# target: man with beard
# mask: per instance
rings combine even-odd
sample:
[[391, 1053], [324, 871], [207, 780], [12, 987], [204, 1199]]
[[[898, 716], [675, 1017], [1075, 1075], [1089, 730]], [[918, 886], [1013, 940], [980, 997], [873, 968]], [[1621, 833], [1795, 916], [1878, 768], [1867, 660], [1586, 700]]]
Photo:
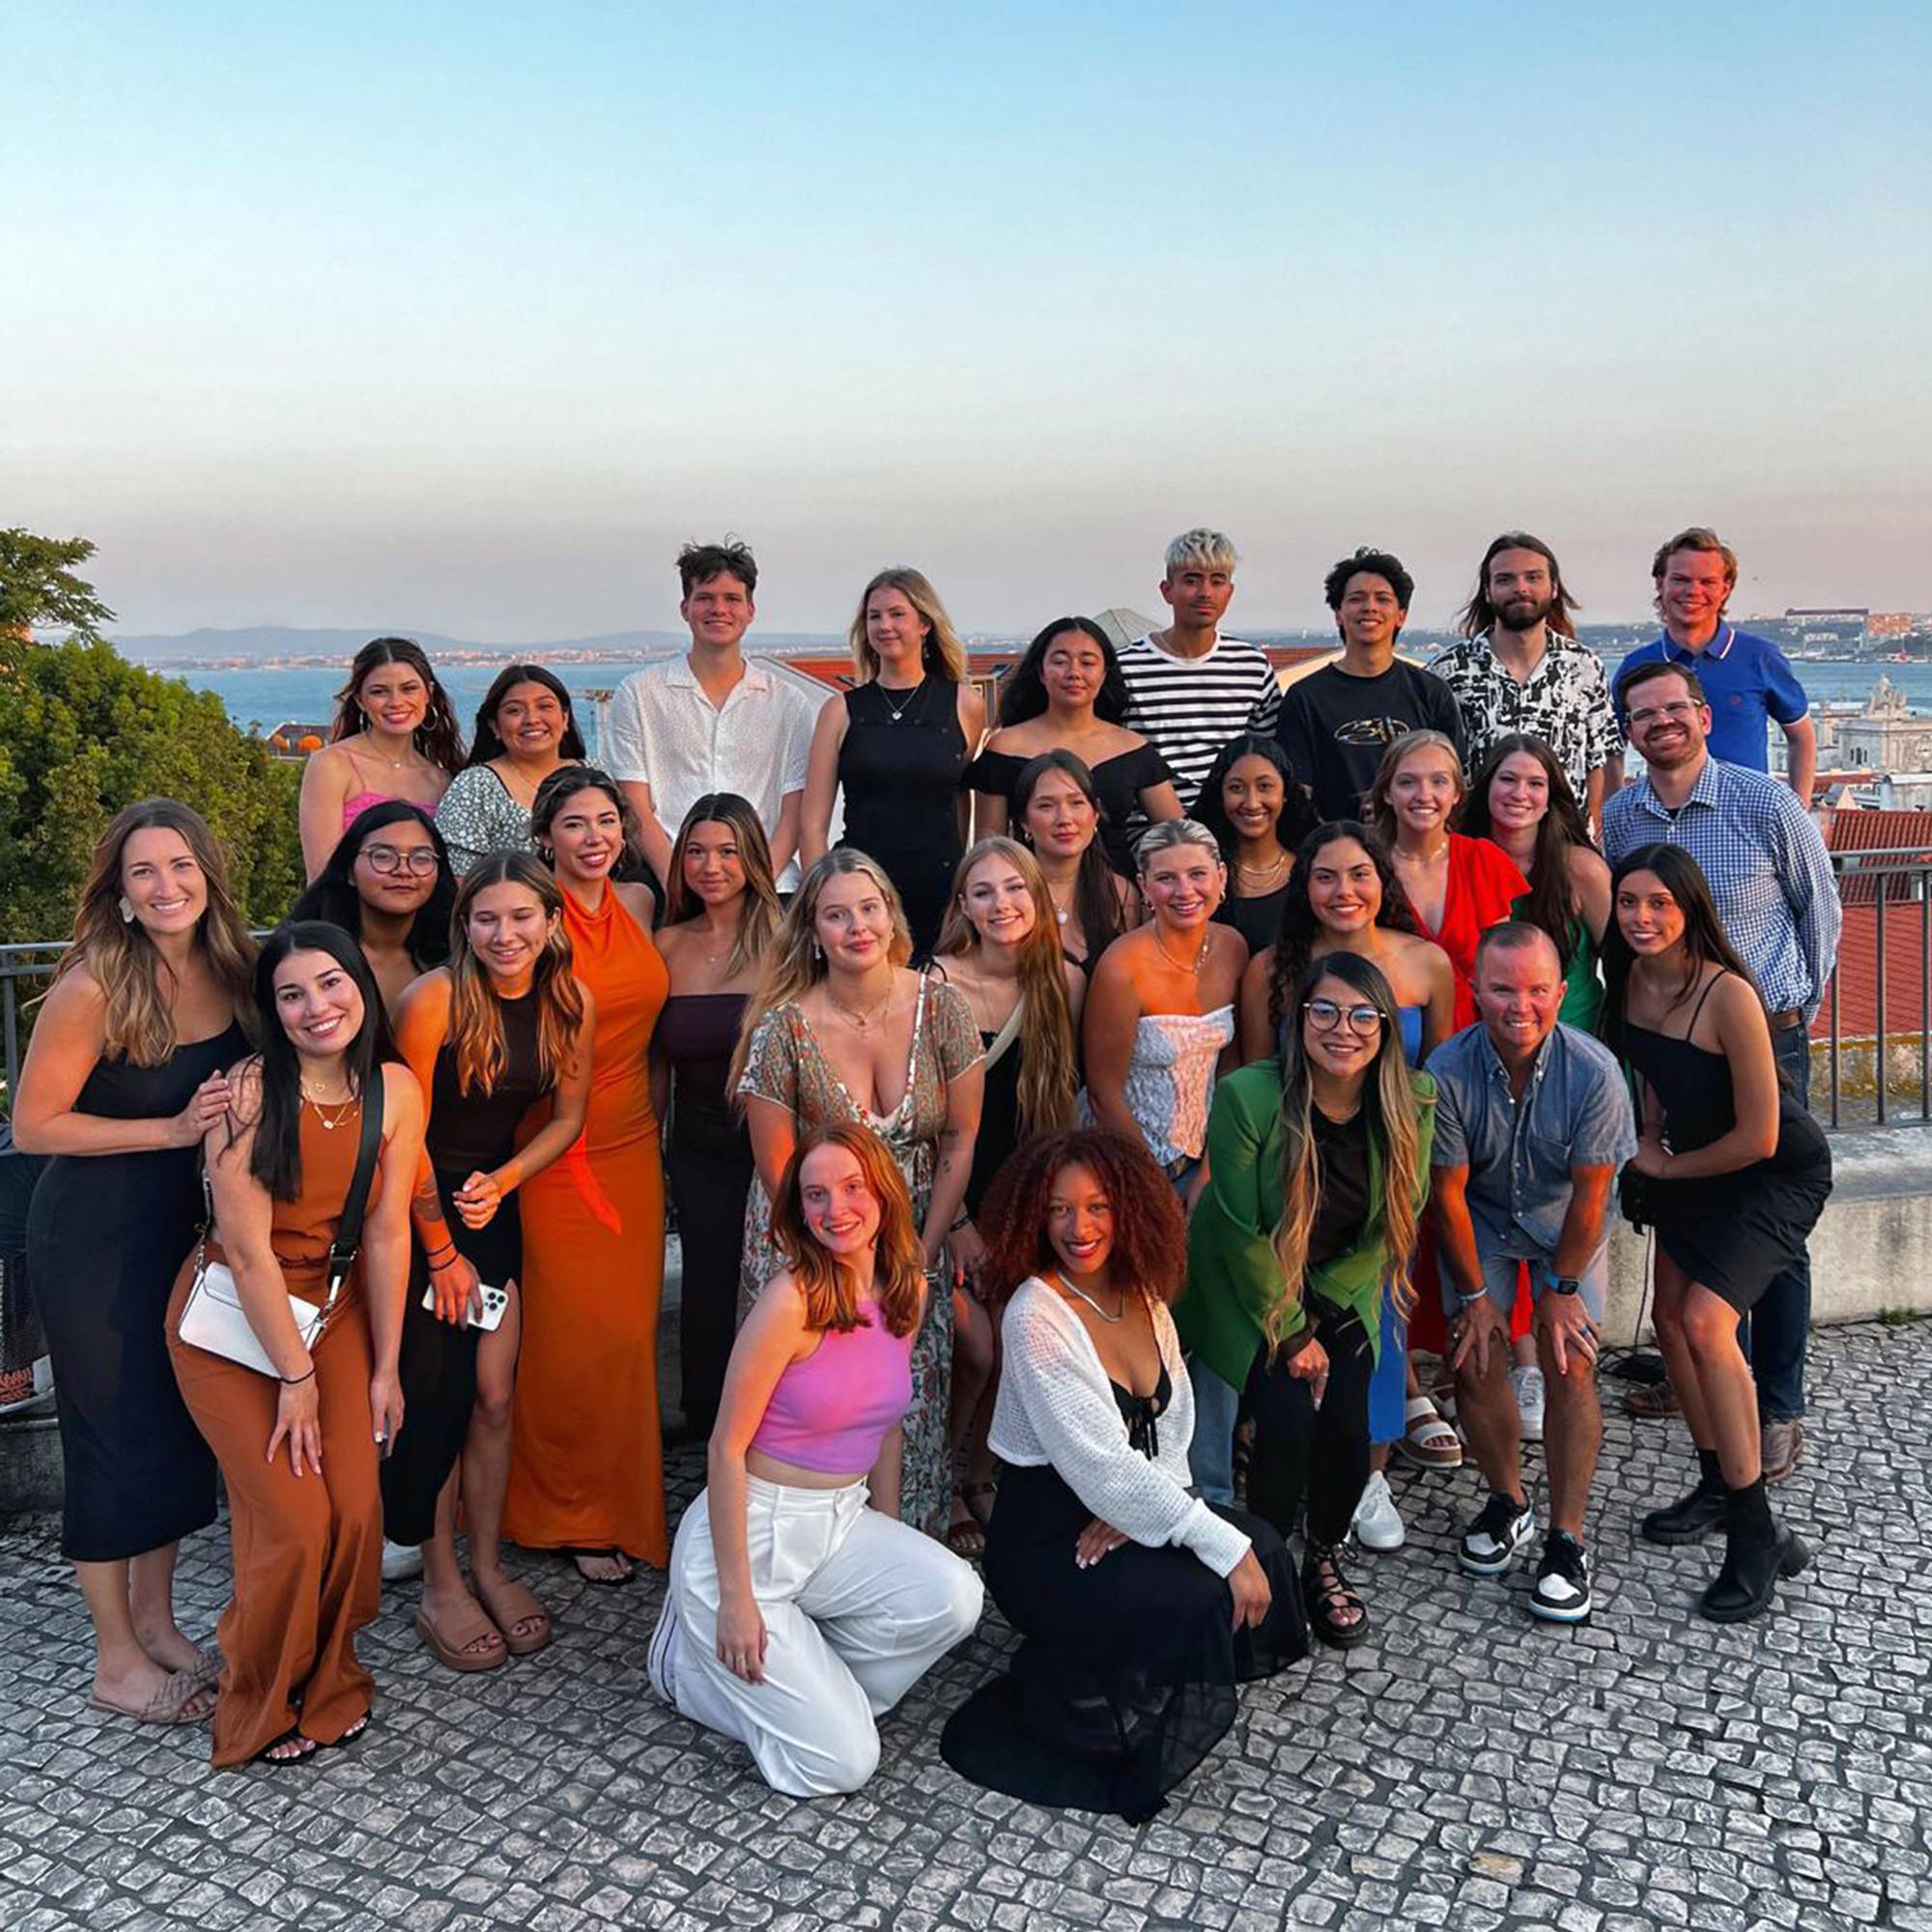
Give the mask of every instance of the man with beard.
[[1388, 746], [1414, 729], [1438, 729], [1462, 749], [1463, 724], [1454, 693], [1437, 676], [1396, 658], [1396, 645], [1415, 585], [1412, 578], [1394, 555], [1364, 547], [1335, 565], [1324, 582], [1324, 599], [1335, 615], [1343, 645], [1340, 658], [1292, 684], [1283, 698], [1275, 735], [1287, 753], [1294, 780], [1309, 792], [1321, 821], [1362, 817], [1363, 800]]
[[[1720, 760], [1712, 751], [1712, 709], [1695, 673], [1676, 663], [1652, 660], [1621, 673], [1615, 694], [1634, 749], [1646, 761], [1646, 775], [1609, 798], [1604, 812], [1604, 846], [1613, 867], [1632, 851], [1654, 842], [1679, 845], [1702, 867], [1725, 935], [1748, 967], [1768, 1011], [1775, 1056], [1801, 1103], [1808, 1104], [1809, 1027], [1834, 967], [1843, 915], [1827, 849], [1816, 825], [1794, 793], [1766, 774]], [[1745, 1345], [1758, 1385], [1764, 1480], [1775, 1485], [1792, 1473], [1801, 1455], [1804, 1355], [1811, 1300], [1808, 1260], [1781, 1272], [1752, 1310]], [[1724, 1507], [1720, 1489], [1696, 1492], [1674, 1512], [1675, 1522], [1647, 1519], [1643, 1533], [1654, 1541], [1689, 1542], [1721, 1525]]]
[[1477, 588], [1459, 618], [1464, 640], [1439, 653], [1429, 668], [1455, 692], [1464, 727], [1466, 759], [1473, 770], [1498, 738], [1517, 732], [1533, 735], [1551, 748], [1591, 825], [1600, 819], [1605, 768], [1621, 752], [1622, 740], [1603, 666], [1593, 652], [1576, 641], [1571, 612], [1577, 606], [1563, 585], [1557, 559], [1548, 544], [1525, 532], [1513, 529], [1491, 542], [1479, 567]]

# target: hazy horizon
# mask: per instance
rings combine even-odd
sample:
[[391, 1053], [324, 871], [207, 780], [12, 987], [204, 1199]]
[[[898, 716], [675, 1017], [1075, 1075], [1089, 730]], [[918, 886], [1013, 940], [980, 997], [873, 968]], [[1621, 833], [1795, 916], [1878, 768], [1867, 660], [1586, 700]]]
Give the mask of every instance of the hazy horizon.
[[1638, 4], [1583, 19], [1480, 3], [1450, 10], [990, 3], [963, 14], [733, 4], [677, 17], [601, 5], [295, 13], [203, 0], [168, 11], [27, 0], [10, 15], [9, 153], [16, 296], [6, 319], [5, 521], [99, 545], [90, 574], [128, 636], [213, 628], [408, 626], [508, 642], [676, 629], [678, 544], [736, 531], [760, 556], [759, 631], [837, 634], [874, 569], [918, 564], [967, 629], [1025, 635], [1057, 612], [1126, 604], [1156, 614], [1163, 545], [1194, 523], [1226, 528], [1243, 553], [1231, 631], [1320, 628], [1322, 572], [1359, 542], [1393, 548], [1416, 576], [1415, 627], [1447, 623], [1491, 535], [1521, 524], [1552, 543], [1588, 621], [1641, 621], [1654, 545], [1684, 524], [1714, 523], [1743, 554], [1739, 612], [1812, 605], [1931, 607], [1932, 399], [1921, 337], [1932, 300], [1931, 24], [1916, 8]]

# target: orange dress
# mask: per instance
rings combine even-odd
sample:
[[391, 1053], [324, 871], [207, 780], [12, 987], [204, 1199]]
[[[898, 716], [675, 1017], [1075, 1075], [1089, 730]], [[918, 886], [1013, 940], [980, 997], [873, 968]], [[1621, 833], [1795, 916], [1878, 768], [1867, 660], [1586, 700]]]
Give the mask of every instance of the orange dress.
[[597, 1004], [591, 1090], [584, 1134], [569, 1152], [523, 1187], [523, 1322], [504, 1534], [525, 1548], [617, 1548], [662, 1568], [668, 1557], [656, 1365], [665, 1249], [665, 1203], [659, 1127], [650, 1103], [647, 1049], [669, 985], [667, 969], [649, 938], [608, 887], [599, 912], [586, 914], [573, 894], [563, 893], [564, 922], [574, 949], [575, 970]]

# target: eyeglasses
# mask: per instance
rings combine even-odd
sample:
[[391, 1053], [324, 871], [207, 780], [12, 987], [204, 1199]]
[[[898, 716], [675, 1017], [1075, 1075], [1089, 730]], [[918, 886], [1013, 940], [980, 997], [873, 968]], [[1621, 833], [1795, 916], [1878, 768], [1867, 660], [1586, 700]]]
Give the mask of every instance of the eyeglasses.
[[384, 844], [373, 844], [362, 848], [359, 856], [369, 864], [372, 869], [382, 874], [393, 874], [405, 871], [416, 876], [431, 876], [439, 870], [438, 855], [432, 847], [414, 848], [407, 852]]
[[1384, 1021], [1380, 1010], [1370, 1004], [1345, 1008], [1330, 1000], [1315, 999], [1304, 1003], [1302, 1009], [1320, 1032], [1332, 1033], [1346, 1021], [1350, 1031], [1360, 1037], [1369, 1037], [1378, 1032]]

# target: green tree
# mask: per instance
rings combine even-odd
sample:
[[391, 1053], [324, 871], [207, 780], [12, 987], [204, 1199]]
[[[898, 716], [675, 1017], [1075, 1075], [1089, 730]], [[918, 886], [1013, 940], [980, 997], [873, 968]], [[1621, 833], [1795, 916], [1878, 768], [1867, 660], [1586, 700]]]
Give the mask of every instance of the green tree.
[[50, 539], [14, 527], [0, 530], [0, 632], [17, 636], [35, 627], [63, 629], [92, 637], [115, 614], [97, 595], [92, 585], [73, 574], [74, 566], [87, 562], [97, 548], [89, 539]]

